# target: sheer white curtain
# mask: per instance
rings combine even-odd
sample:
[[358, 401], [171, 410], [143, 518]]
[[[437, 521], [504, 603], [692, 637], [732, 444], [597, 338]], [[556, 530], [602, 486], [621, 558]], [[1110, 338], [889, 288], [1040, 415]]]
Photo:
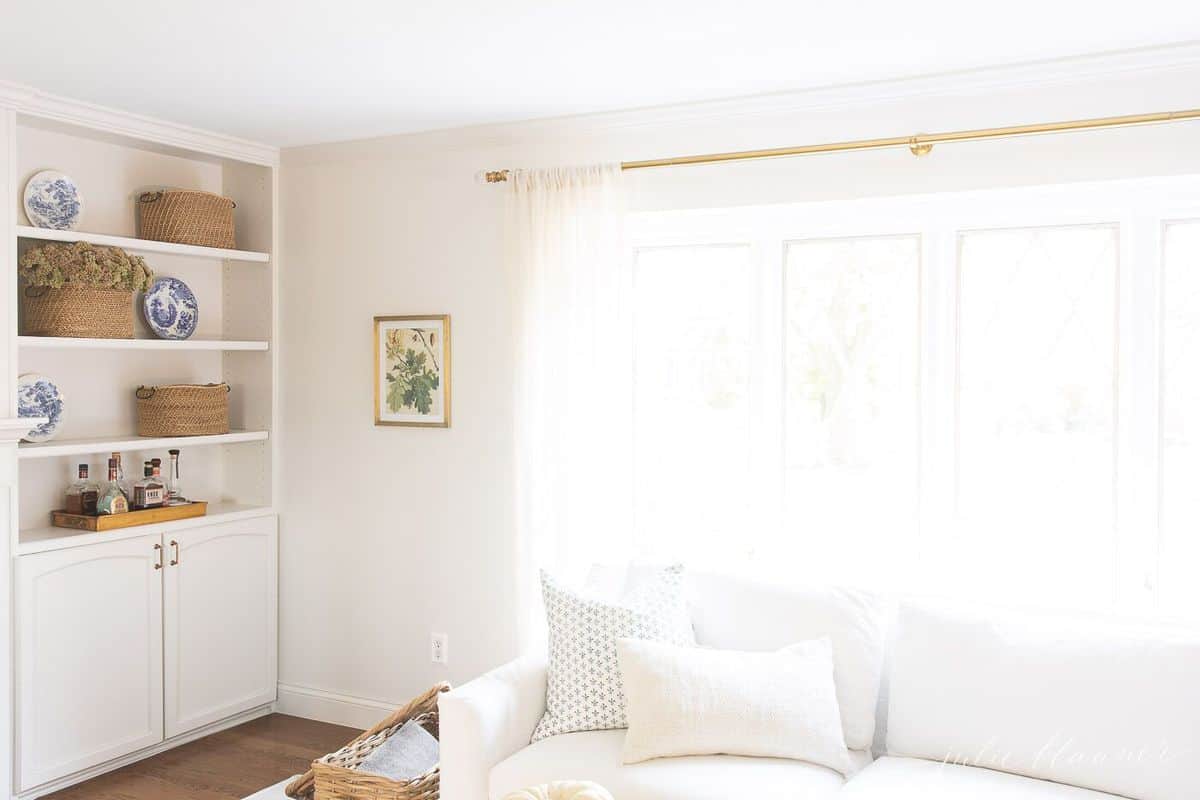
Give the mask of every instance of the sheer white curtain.
[[516, 389], [515, 408], [518, 552], [518, 597], [522, 606], [524, 644], [536, 640], [541, 624], [533, 624], [540, 604], [535, 573], [539, 567], [570, 573], [583, 570], [590, 562], [624, 556], [631, 536], [630, 513], [631, 376], [630, 269], [623, 239], [624, 193], [619, 164], [513, 171], [508, 180], [508, 245], [516, 327]]

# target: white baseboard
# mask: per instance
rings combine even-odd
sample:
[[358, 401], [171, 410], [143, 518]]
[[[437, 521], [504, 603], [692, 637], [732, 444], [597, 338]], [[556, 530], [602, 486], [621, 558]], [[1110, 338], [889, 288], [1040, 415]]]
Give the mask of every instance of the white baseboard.
[[279, 683], [278, 688], [276, 712], [361, 729], [371, 727], [403, 704], [403, 702], [384, 701], [341, 694], [315, 688]]

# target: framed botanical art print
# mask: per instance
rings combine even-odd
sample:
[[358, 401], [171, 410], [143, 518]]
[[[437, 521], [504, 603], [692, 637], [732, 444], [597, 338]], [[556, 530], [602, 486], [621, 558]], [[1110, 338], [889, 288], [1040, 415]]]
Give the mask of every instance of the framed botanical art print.
[[451, 395], [450, 378], [450, 320], [448, 315], [423, 316], [379, 316], [374, 318], [374, 342], [375, 354], [374, 405], [376, 425], [449, 427]]

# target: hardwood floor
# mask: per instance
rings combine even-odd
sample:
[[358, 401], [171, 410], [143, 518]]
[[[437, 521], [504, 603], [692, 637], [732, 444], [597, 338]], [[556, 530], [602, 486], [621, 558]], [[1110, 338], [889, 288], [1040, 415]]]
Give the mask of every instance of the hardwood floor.
[[46, 800], [238, 800], [292, 775], [305, 771], [314, 758], [336, 749], [361, 733], [355, 729], [278, 714], [273, 714], [203, 738], [61, 791], [45, 796]]

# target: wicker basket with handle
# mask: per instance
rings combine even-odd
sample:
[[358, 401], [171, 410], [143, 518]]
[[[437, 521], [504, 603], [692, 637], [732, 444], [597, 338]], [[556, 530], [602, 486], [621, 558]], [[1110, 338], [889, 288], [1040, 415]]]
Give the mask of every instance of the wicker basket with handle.
[[224, 383], [220, 384], [140, 386], [136, 391], [138, 436], [147, 437], [182, 436], [222, 434], [229, 432], [229, 385]]
[[163, 190], [141, 193], [138, 203], [140, 235], [143, 239], [230, 249], [236, 248], [233, 211], [236, 205], [232, 200], [213, 193], [189, 190]]
[[24, 286], [21, 294], [23, 318], [22, 329], [24, 335], [50, 337], [73, 337], [115, 339], [133, 339], [134, 333], [133, 293], [125, 290], [82, 287], [67, 285], [60, 288]]
[[440, 694], [450, 689], [450, 684], [442, 682], [431, 688], [339, 750], [315, 760], [309, 772], [293, 781], [284, 791], [288, 796], [302, 800], [435, 800], [439, 799], [440, 773], [437, 764], [416, 778], [398, 781], [358, 771], [358, 767], [366, 757], [411, 719], [416, 721], [434, 736], [438, 737], [438, 716], [437, 705]]

